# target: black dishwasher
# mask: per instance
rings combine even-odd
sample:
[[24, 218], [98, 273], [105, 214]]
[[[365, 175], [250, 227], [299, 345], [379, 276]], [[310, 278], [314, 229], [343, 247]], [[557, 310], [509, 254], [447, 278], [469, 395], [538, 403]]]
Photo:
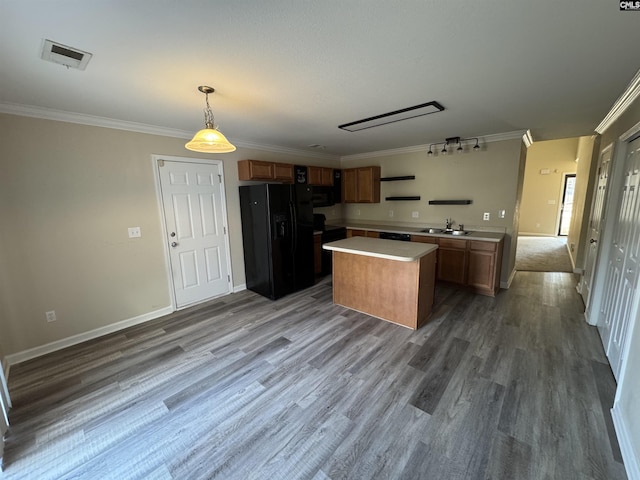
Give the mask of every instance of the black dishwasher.
[[381, 239], [385, 239], [403, 241], [411, 241], [411, 236], [408, 234], [397, 233], [389, 232], [380, 232], [379, 237]]

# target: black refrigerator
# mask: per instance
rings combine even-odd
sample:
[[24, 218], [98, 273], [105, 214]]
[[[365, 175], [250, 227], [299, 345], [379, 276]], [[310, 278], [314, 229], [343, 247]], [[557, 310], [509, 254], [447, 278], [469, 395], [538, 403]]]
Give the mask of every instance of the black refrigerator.
[[309, 185], [261, 184], [260, 185], [239, 186], [243, 239], [246, 285], [248, 289], [274, 300], [288, 294], [312, 286], [315, 279], [313, 260], [314, 262], [312, 190]]

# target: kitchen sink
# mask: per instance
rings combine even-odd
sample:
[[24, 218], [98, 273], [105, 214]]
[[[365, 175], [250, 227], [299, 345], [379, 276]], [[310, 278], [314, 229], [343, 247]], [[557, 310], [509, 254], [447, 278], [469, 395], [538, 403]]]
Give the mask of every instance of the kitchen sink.
[[446, 230], [435, 228], [427, 228], [420, 231], [425, 233], [442, 234], [457, 236], [461, 236], [466, 235], [470, 233], [469, 231], [459, 230]]

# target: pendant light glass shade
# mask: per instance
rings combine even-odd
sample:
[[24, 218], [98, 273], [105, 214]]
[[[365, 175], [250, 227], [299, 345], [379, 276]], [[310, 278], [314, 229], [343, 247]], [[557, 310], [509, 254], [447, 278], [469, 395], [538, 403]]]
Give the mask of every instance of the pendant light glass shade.
[[206, 86], [199, 86], [198, 90], [206, 95], [206, 108], [204, 109], [205, 121], [205, 128], [197, 132], [191, 141], [185, 144], [185, 148], [192, 151], [208, 153], [226, 153], [235, 151], [236, 147], [227, 140], [227, 139], [217, 128], [214, 121], [214, 117], [208, 101], [208, 94], [215, 91], [212, 87]]
[[228, 141], [224, 135], [215, 128], [206, 128], [197, 132], [194, 136], [192, 140], [185, 144], [185, 148], [196, 152], [225, 153], [236, 151], [236, 147]]

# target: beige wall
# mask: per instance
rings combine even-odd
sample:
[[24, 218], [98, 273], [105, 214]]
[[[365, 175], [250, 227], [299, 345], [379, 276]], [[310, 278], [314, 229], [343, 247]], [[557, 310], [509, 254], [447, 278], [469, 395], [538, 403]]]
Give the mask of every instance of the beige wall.
[[599, 138], [593, 137], [579, 137], [577, 155], [578, 161], [576, 175], [573, 210], [567, 243], [573, 266], [575, 270], [584, 270], [584, 264], [587, 236], [589, 232], [589, 225], [590, 207], [592, 199], [597, 165], [597, 153], [593, 150], [599, 146]]
[[[215, 156], [190, 152], [183, 147], [186, 140], [118, 130], [0, 114], [0, 129], [3, 139], [0, 145], [0, 214], [4, 225], [0, 232], [0, 247], [5, 255], [0, 282], [0, 300], [5, 299], [5, 316], [0, 319], [1, 342], [7, 355], [43, 345], [157, 311], [170, 305], [162, 232], [151, 154], [223, 159], [224, 166], [233, 277], [235, 286], [245, 283], [238, 195], [237, 159], [252, 158], [296, 163], [338, 166], [339, 162], [240, 148], [234, 153]], [[127, 227], [141, 226], [142, 239], [128, 239]], [[55, 309], [58, 318], [56, 322], [46, 323], [45, 313]]]
[[[501, 280], [506, 283], [514, 266], [510, 254], [512, 246], [511, 239], [514, 234], [514, 212], [517, 206], [518, 182], [522, 141], [516, 139], [488, 143], [477, 153], [428, 157], [424, 151], [384, 156], [374, 156], [367, 158], [343, 159], [342, 168], [373, 165], [380, 165], [383, 177], [415, 175], [416, 180], [381, 182], [381, 202], [377, 204], [347, 204], [343, 208], [346, 219], [362, 222], [383, 222], [422, 226], [444, 226], [446, 218], [452, 218], [456, 225], [462, 224], [469, 230], [480, 229], [506, 232], [505, 256]], [[429, 205], [428, 201], [433, 199], [472, 199], [471, 205]], [[386, 196], [407, 196], [420, 195], [420, 201], [384, 201]], [[483, 221], [483, 212], [490, 212], [491, 221]], [[498, 210], [506, 210], [505, 218], [498, 218]], [[418, 212], [419, 218], [412, 218], [412, 212]], [[388, 214], [392, 209], [393, 217]]]
[[[524, 184], [520, 220], [520, 234], [545, 235], [555, 236], [557, 233], [560, 205], [562, 201], [563, 173], [576, 173], [577, 166], [576, 162], [578, 146], [578, 138], [567, 139], [536, 142], [528, 148], [525, 171]], [[549, 174], [541, 174], [541, 170], [549, 170]]]

